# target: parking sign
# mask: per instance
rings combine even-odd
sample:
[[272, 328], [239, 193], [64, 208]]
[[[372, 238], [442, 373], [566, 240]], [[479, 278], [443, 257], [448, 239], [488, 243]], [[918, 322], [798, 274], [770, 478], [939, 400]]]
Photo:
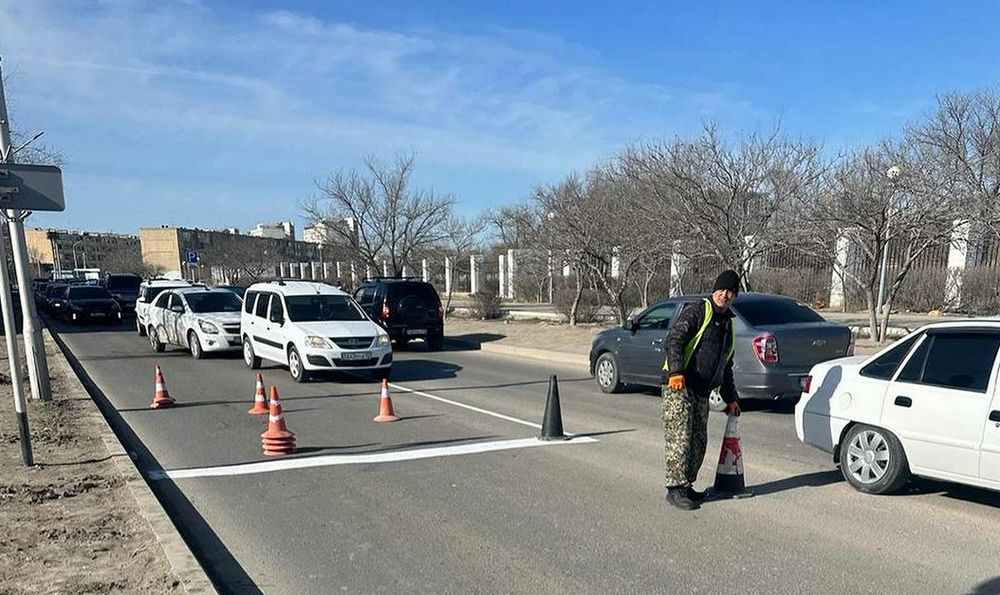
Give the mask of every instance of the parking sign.
[[189, 264], [197, 264], [199, 261], [199, 256], [197, 252], [193, 251], [188, 251], [186, 257], [186, 262]]

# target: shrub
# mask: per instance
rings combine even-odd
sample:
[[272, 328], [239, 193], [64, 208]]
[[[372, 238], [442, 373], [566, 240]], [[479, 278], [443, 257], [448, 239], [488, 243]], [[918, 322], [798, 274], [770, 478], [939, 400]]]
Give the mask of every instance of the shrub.
[[939, 268], [916, 268], [909, 271], [895, 298], [893, 308], [901, 310], [915, 312], [928, 312], [934, 310], [943, 310], [945, 307], [947, 270]]
[[[601, 295], [596, 291], [584, 288], [577, 311], [577, 323], [587, 323], [596, 321], [602, 305]], [[576, 289], [569, 287], [564, 287], [555, 291], [553, 296], [554, 306], [558, 312], [568, 321], [571, 313], [572, 307], [576, 294]]]
[[975, 315], [995, 315], [1000, 314], [1000, 270], [990, 267], [971, 267], [964, 270], [961, 274], [961, 298], [958, 310], [967, 313]]
[[503, 313], [501, 309], [501, 300], [497, 294], [493, 292], [479, 292], [473, 295], [472, 317], [483, 320], [491, 320], [500, 318]]

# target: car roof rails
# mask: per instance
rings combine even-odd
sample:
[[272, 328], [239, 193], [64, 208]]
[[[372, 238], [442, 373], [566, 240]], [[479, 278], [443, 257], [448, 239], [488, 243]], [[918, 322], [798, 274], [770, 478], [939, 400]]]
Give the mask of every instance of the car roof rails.
[[412, 276], [376, 276], [365, 279], [365, 282], [374, 281], [423, 281], [422, 277]]
[[320, 280], [300, 278], [298, 277], [270, 277], [266, 278], [263, 278], [257, 281], [257, 283], [273, 283], [279, 285], [283, 285], [288, 282], [293, 282], [314, 283], [318, 284], [329, 285], [326, 281]]

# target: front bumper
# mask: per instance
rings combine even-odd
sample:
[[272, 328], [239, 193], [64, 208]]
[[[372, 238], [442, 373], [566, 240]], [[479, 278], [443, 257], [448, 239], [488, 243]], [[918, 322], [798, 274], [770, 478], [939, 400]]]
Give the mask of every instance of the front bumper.
[[303, 364], [305, 369], [312, 371], [333, 370], [367, 370], [387, 367], [391, 365], [393, 356], [391, 347], [386, 346], [367, 350], [350, 350], [305, 348], [302, 353]]
[[242, 340], [240, 334], [207, 334], [199, 331], [199, 337], [203, 351], [208, 352], [216, 352], [237, 351], [242, 349]]
[[107, 311], [79, 311], [69, 310], [66, 314], [67, 319], [75, 322], [86, 321], [105, 321], [116, 322], [121, 320], [122, 316], [120, 311], [109, 312]]

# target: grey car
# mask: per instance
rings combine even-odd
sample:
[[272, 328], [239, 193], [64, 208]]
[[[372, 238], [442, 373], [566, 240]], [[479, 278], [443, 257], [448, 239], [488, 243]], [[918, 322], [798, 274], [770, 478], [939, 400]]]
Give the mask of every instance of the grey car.
[[[739, 295], [733, 304], [736, 339], [734, 362], [734, 377], [741, 399], [793, 399], [801, 395], [802, 383], [814, 364], [853, 354], [852, 333], [848, 327], [828, 322], [812, 309], [785, 296], [747, 292]], [[662, 382], [662, 370], [666, 354], [664, 342], [677, 313], [687, 304], [700, 304], [707, 296], [700, 295], [672, 298], [656, 304], [627, 321], [623, 327], [608, 329], [595, 336], [590, 355], [590, 368], [598, 386], [605, 393], [619, 392], [625, 385], [659, 386]]]

